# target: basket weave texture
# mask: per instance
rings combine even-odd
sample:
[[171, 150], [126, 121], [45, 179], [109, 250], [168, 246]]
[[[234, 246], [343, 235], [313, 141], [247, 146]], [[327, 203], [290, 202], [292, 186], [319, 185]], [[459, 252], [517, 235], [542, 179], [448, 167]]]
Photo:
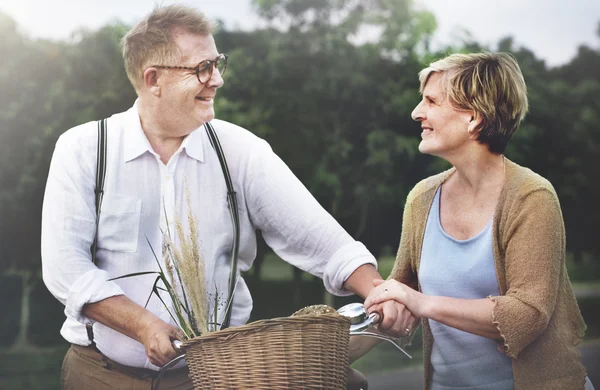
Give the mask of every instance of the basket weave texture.
[[338, 314], [320, 314], [268, 319], [254, 322], [243, 326], [230, 328], [188, 340], [183, 345], [186, 360], [195, 389], [345, 389], [349, 364], [348, 357], [349, 331], [350, 323], [349, 319]]

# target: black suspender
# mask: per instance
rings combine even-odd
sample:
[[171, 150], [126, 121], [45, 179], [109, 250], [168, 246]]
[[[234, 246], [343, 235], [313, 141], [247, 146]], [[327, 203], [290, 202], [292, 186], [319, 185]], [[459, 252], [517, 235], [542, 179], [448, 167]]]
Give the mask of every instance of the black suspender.
[[96, 264], [96, 258], [98, 234], [99, 221], [102, 201], [103, 197], [106, 168], [107, 138], [107, 119], [98, 121], [98, 132], [97, 155], [96, 184], [94, 192], [95, 194], [96, 220], [96, 229], [93, 243], [91, 247], [92, 262]]
[[[107, 119], [98, 121], [98, 132], [97, 155], [96, 183], [94, 191], [95, 195], [96, 218], [95, 225], [96, 226], [94, 240], [90, 249], [92, 262], [96, 265], [96, 258], [98, 235], [99, 221], [102, 201], [104, 190], [104, 185], [106, 169], [107, 136]], [[93, 332], [93, 327], [91, 323], [86, 323], [86, 330], [89, 341], [93, 343], [94, 339]]]
[[232, 182], [224, 154], [217, 135], [209, 121], [204, 126], [208, 135], [211, 144], [215, 150], [220, 163], [227, 188], [227, 197], [230, 215], [231, 215], [234, 233], [230, 264], [230, 271], [228, 297], [228, 302], [222, 324], [220, 329], [226, 329], [229, 325], [231, 314], [233, 296], [237, 282], [237, 267], [239, 248], [239, 240], [240, 232], [238, 206], [236, 195]]

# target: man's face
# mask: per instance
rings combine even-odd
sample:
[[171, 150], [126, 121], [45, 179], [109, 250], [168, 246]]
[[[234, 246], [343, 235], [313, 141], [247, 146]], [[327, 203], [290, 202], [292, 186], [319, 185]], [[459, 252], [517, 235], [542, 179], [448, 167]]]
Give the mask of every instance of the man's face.
[[422, 139], [418, 149], [423, 153], [445, 158], [460, 153], [469, 142], [471, 136], [468, 131], [473, 112], [465, 110], [458, 110], [452, 106], [441, 85], [441, 74], [433, 73], [429, 78], [424, 88], [421, 102], [416, 106], [411, 115], [414, 120], [421, 122], [422, 131], [421, 135]]
[[[194, 71], [170, 69], [160, 71], [159, 77], [161, 89], [156, 114], [160, 116], [156, 119], [161, 122], [166, 129], [182, 133], [175, 136], [185, 135], [214, 118], [214, 100], [217, 89], [223, 85], [223, 78], [217, 69], [213, 69], [211, 77], [204, 83], [200, 83]], [[181, 57], [178, 64], [167, 64], [188, 67], [194, 67], [204, 60], [213, 60], [219, 55], [212, 35], [195, 35], [185, 32], [181, 32], [175, 36], [175, 42], [179, 49]]]

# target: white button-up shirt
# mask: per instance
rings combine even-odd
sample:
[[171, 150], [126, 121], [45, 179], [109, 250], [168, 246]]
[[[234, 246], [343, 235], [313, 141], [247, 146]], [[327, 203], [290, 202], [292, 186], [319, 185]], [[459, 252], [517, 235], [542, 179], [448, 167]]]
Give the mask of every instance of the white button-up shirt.
[[[206, 287], [212, 302], [216, 293], [221, 303], [226, 300], [233, 235], [231, 218], [228, 209], [226, 185], [220, 165], [203, 127], [191, 133], [165, 166], [153, 150], [141, 127], [137, 105], [108, 119], [107, 163], [105, 187], [98, 232], [97, 265], [91, 263], [90, 247], [95, 235], [95, 181], [97, 154], [97, 122], [90, 122], [64, 132], [57, 142], [50, 167], [44, 200], [42, 219], [42, 247], [43, 279], [51, 293], [65, 305], [66, 320], [60, 332], [69, 343], [89, 345], [84, 323], [91, 321], [81, 314], [84, 305], [122, 294], [143, 306], [149, 298], [156, 275], [146, 275], [109, 281], [109, 279], [137, 272], [159, 270], [151, 246], [161, 261], [162, 230], [175, 231], [174, 223], [179, 220], [186, 225], [189, 208], [186, 199], [186, 185], [189, 190], [191, 211], [198, 221], [198, 236], [205, 265]], [[347, 295], [342, 284], [360, 265], [377, 263], [365, 246], [354, 240], [319, 204], [265, 141], [242, 128], [227, 122], [214, 120], [213, 125], [222, 144], [239, 204], [240, 228], [239, 271], [249, 270], [256, 255], [256, 229], [260, 229], [267, 244], [284, 260], [323, 279], [327, 290], [336, 295]], [[99, 323], [94, 323], [94, 339], [101, 352], [111, 359], [129, 366], [158, 369], [148, 361], [142, 344]], [[231, 318], [231, 326], [244, 324], [250, 316], [253, 301], [244, 280], [240, 277], [236, 289]], [[166, 322], [174, 324], [160, 300], [153, 296], [145, 307]]]

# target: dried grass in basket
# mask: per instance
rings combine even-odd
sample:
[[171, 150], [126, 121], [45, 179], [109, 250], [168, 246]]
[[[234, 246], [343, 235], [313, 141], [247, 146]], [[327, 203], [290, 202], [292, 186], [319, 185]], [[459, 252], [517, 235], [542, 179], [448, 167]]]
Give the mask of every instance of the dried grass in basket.
[[230, 328], [188, 340], [183, 345], [186, 360], [195, 389], [345, 389], [348, 370], [349, 319], [338, 314], [328, 313], [315, 315], [311, 314], [257, 321], [240, 327]]

